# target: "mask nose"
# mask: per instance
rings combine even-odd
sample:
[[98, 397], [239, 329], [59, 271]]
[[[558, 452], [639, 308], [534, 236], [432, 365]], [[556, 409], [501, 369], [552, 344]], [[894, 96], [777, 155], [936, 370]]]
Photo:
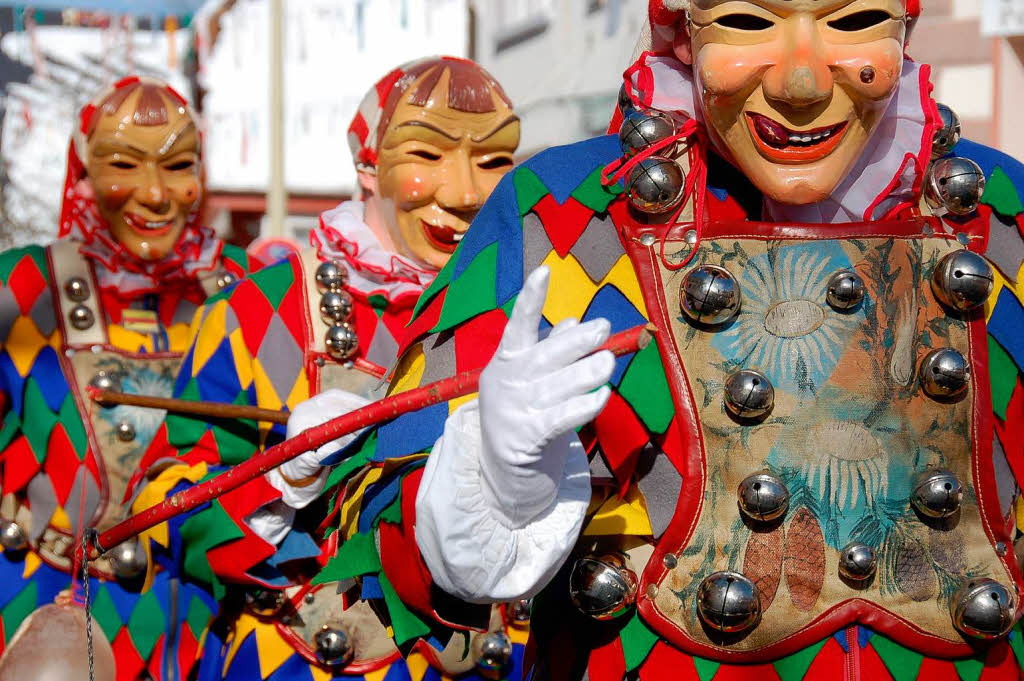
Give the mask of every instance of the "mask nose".
[[832, 94], [835, 79], [823, 55], [823, 47], [815, 20], [810, 16], [799, 16], [792, 19], [783, 38], [783, 47], [777, 63], [765, 73], [764, 88], [766, 97], [793, 107], [809, 107], [829, 99]]
[[482, 206], [484, 195], [477, 183], [477, 172], [469, 153], [460, 150], [451, 161], [452, 167], [448, 176], [448, 180], [438, 191], [436, 197], [439, 205], [454, 212], [475, 212]]

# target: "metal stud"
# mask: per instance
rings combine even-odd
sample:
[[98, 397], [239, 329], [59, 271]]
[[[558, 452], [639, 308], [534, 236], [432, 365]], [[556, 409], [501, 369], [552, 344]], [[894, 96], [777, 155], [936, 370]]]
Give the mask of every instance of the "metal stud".
[[980, 306], [990, 297], [994, 284], [994, 276], [993, 269], [983, 257], [967, 250], [959, 250], [946, 255], [937, 263], [931, 280], [932, 290], [939, 301], [955, 310], [964, 311]]
[[356, 353], [359, 347], [359, 341], [357, 335], [350, 325], [346, 324], [341, 324], [330, 327], [326, 333], [325, 342], [328, 353], [333, 358], [337, 360], [343, 360], [347, 359]]
[[756, 419], [768, 414], [774, 406], [774, 389], [768, 378], [763, 374], [755, 370], [745, 369], [733, 373], [726, 379], [724, 390], [724, 397], [725, 405], [729, 412], [738, 418], [745, 419]]
[[760, 471], [745, 478], [740, 484], [738, 490], [738, 505], [744, 515], [757, 522], [771, 522], [777, 520], [785, 514], [789, 507], [790, 493], [788, 489], [781, 479], [769, 471]]
[[598, 620], [609, 620], [621, 614], [634, 605], [638, 586], [637, 576], [627, 565], [625, 557], [620, 554], [606, 554], [583, 557], [577, 560], [570, 575], [569, 583], [570, 599], [581, 612]]
[[127, 540], [112, 549], [105, 554], [110, 563], [111, 569], [119, 579], [128, 580], [138, 577], [147, 570], [147, 554], [140, 540], [136, 538]]
[[642, 245], [649, 247], [655, 244], [656, 238], [654, 234], [646, 233], [641, 235], [639, 240]]
[[673, 135], [676, 131], [676, 126], [671, 117], [662, 112], [654, 110], [634, 111], [625, 117], [619, 129], [619, 141], [622, 152], [627, 156], [632, 156]]
[[911, 502], [914, 508], [924, 516], [937, 519], [947, 518], [956, 514], [962, 503], [964, 492], [963, 487], [955, 474], [948, 470], [937, 468], [930, 468], [917, 474], [912, 485]]
[[829, 305], [837, 310], [844, 311], [852, 309], [861, 303], [865, 295], [865, 286], [861, 277], [854, 270], [842, 270], [832, 275], [827, 285], [826, 298]]
[[87, 281], [84, 278], [75, 276], [68, 279], [64, 286], [65, 292], [69, 299], [77, 303], [87, 300], [91, 296], [91, 291]]
[[980, 167], [972, 160], [961, 157], [948, 157], [935, 160], [929, 168], [924, 194], [927, 203], [935, 211], [945, 210], [956, 215], [965, 216], [975, 212], [986, 187], [986, 179]]
[[934, 135], [932, 149], [932, 158], [939, 158], [950, 154], [961, 138], [961, 123], [959, 118], [953, 110], [944, 104], [938, 104], [938, 109], [940, 124]]
[[0, 545], [4, 550], [13, 551], [19, 551], [25, 549], [28, 545], [28, 538], [23, 528], [16, 522], [12, 520], [0, 519]]
[[664, 213], [676, 207], [683, 199], [685, 176], [680, 165], [671, 159], [661, 156], [654, 155], [640, 161], [630, 173], [626, 185], [626, 192], [632, 206], [643, 213], [652, 214]]
[[279, 590], [259, 588], [252, 588], [245, 591], [245, 601], [246, 609], [251, 613], [257, 616], [268, 617], [276, 615], [283, 607], [287, 599], [285, 593]]
[[870, 579], [875, 573], [877, 566], [877, 556], [873, 548], [863, 543], [853, 542], [842, 548], [839, 557], [839, 571], [842, 576], [849, 580], [860, 582]]
[[351, 639], [346, 631], [339, 627], [332, 627], [325, 624], [314, 636], [314, 642], [317, 658], [320, 663], [330, 666], [341, 666], [350, 661], [354, 652]]
[[508, 609], [509, 615], [514, 622], [519, 623], [524, 623], [530, 620], [533, 603], [532, 598], [519, 599], [509, 604]]
[[702, 620], [708, 627], [726, 634], [738, 634], [751, 630], [759, 623], [761, 615], [761, 606], [758, 589], [752, 581], [740, 573], [729, 571], [722, 571], [711, 574], [702, 581], [697, 591], [697, 610]]
[[478, 635], [473, 638], [471, 648], [472, 658], [478, 669], [485, 672], [497, 672], [503, 669], [511, 659], [513, 651], [512, 641], [504, 631], [494, 631]]
[[217, 282], [218, 289], [222, 290], [232, 285], [238, 281], [238, 278], [233, 274], [229, 272], [224, 272], [218, 277]]
[[936, 399], [947, 400], [956, 399], [963, 396], [966, 391], [970, 381], [970, 367], [965, 357], [959, 351], [948, 348], [942, 348], [929, 352], [921, 362], [920, 373], [920, 379], [923, 390], [929, 396]]
[[97, 390], [117, 392], [121, 390], [120, 378], [115, 374], [102, 370], [97, 372], [89, 382], [89, 386]]
[[94, 314], [90, 308], [83, 305], [76, 305], [69, 311], [69, 319], [73, 327], [79, 330], [85, 330], [91, 327], [95, 322], [95, 318]]
[[971, 638], [987, 640], [1001, 637], [1007, 634], [1013, 625], [1015, 607], [1014, 598], [1005, 586], [991, 579], [981, 578], [966, 582], [956, 593], [951, 602], [951, 616], [954, 625], [961, 634]]
[[346, 322], [351, 318], [354, 305], [354, 301], [352, 296], [348, 291], [342, 290], [337, 291], [328, 291], [323, 294], [320, 302], [319, 309], [321, 316], [325, 323], [330, 324], [338, 324]]
[[348, 278], [348, 272], [344, 265], [338, 262], [332, 261], [324, 261], [318, 267], [315, 273], [315, 278], [318, 289], [321, 293], [328, 291], [336, 291], [340, 290], [347, 284]]
[[625, 83], [620, 87], [617, 99], [617, 105], [621, 113], [625, 116], [629, 115], [632, 112], [638, 111], [637, 107], [634, 103], [628, 92]]
[[680, 292], [680, 306], [683, 313], [692, 320], [700, 323], [713, 325], [726, 322], [738, 313], [741, 307], [741, 289], [738, 281], [729, 271], [721, 267], [712, 265], [702, 265], [689, 270], [682, 280]]
[[118, 439], [122, 442], [133, 442], [136, 438], [136, 431], [133, 425], [127, 422], [121, 422], [117, 424], [115, 432]]

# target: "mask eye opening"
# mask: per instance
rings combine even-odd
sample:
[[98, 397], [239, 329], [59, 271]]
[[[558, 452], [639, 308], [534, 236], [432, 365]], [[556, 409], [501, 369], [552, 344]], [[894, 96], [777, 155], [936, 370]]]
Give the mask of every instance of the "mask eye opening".
[[766, 30], [774, 26], [774, 23], [765, 18], [750, 14], [735, 13], [723, 16], [714, 20], [714, 23], [727, 28], [745, 31], [761, 31]]
[[846, 32], [854, 32], [874, 27], [894, 18], [888, 13], [881, 10], [867, 10], [854, 13], [828, 22], [828, 26], [834, 29]]

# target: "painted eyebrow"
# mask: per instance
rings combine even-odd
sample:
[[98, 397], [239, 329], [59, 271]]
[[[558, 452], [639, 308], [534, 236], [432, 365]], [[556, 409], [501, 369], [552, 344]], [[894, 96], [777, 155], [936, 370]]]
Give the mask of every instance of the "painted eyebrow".
[[513, 114], [499, 124], [491, 131], [477, 138], [471, 138], [471, 141], [479, 143], [486, 140], [498, 133], [502, 129], [511, 124], [520, 120], [519, 117]]
[[418, 121], [408, 121], [401, 124], [397, 127], [404, 127], [408, 126], [421, 127], [425, 128], [437, 133], [450, 140], [456, 142], [460, 141], [460, 138], [452, 135], [446, 131], [429, 123]]
[[136, 155], [143, 156], [149, 153], [133, 145], [118, 141], [110, 140], [112, 141], [102, 141], [97, 143], [97, 147], [104, 149], [112, 149], [116, 152], [118, 150], [127, 151]]
[[168, 135], [158, 151], [158, 154], [161, 158], [167, 155], [170, 150], [174, 147], [180, 138], [190, 130], [195, 130], [195, 125], [194, 121], [188, 120], [186, 123]]

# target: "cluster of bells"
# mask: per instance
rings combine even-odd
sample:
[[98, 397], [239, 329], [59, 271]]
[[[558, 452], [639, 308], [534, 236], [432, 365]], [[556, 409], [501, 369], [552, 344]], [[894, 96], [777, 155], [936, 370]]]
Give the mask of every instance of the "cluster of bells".
[[[669, 157], [673, 148], [669, 145], [658, 152], [645, 157], [634, 166], [626, 178], [626, 195], [631, 205], [639, 211], [649, 214], [661, 214], [676, 208], [684, 198], [685, 174], [680, 164]], [[619, 132], [620, 147], [626, 157], [631, 158], [677, 133], [676, 123], [668, 114], [652, 109], [639, 109], [634, 105], [624, 86], [619, 91], [618, 105], [623, 117]]]
[[961, 138], [961, 123], [957, 115], [947, 106], [939, 103], [938, 108], [940, 124], [933, 138], [932, 153], [932, 162], [928, 170], [924, 190], [924, 198], [929, 207], [938, 212], [946, 212], [959, 216], [968, 216], [977, 209], [985, 189], [986, 179], [982, 170], [973, 160], [949, 155]]
[[318, 266], [315, 275], [317, 287], [321, 294], [319, 309], [322, 318], [329, 326], [325, 339], [327, 350], [331, 357], [340, 361], [348, 360], [357, 352], [359, 345], [358, 337], [351, 324], [354, 302], [350, 293], [344, 289], [348, 281], [348, 273], [344, 265], [335, 261], [325, 261]]
[[[146, 571], [148, 563], [146, 553], [139, 539], [133, 538], [118, 545], [104, 554], [114, 575], [120, 580], [130, 580], [138, 578]], [[5, 551], [15, 552], [25, 550], [29, 544], [29, 539], [27, 534], [20, 524], [12, 520], [0, 519], [0, 546]]]

